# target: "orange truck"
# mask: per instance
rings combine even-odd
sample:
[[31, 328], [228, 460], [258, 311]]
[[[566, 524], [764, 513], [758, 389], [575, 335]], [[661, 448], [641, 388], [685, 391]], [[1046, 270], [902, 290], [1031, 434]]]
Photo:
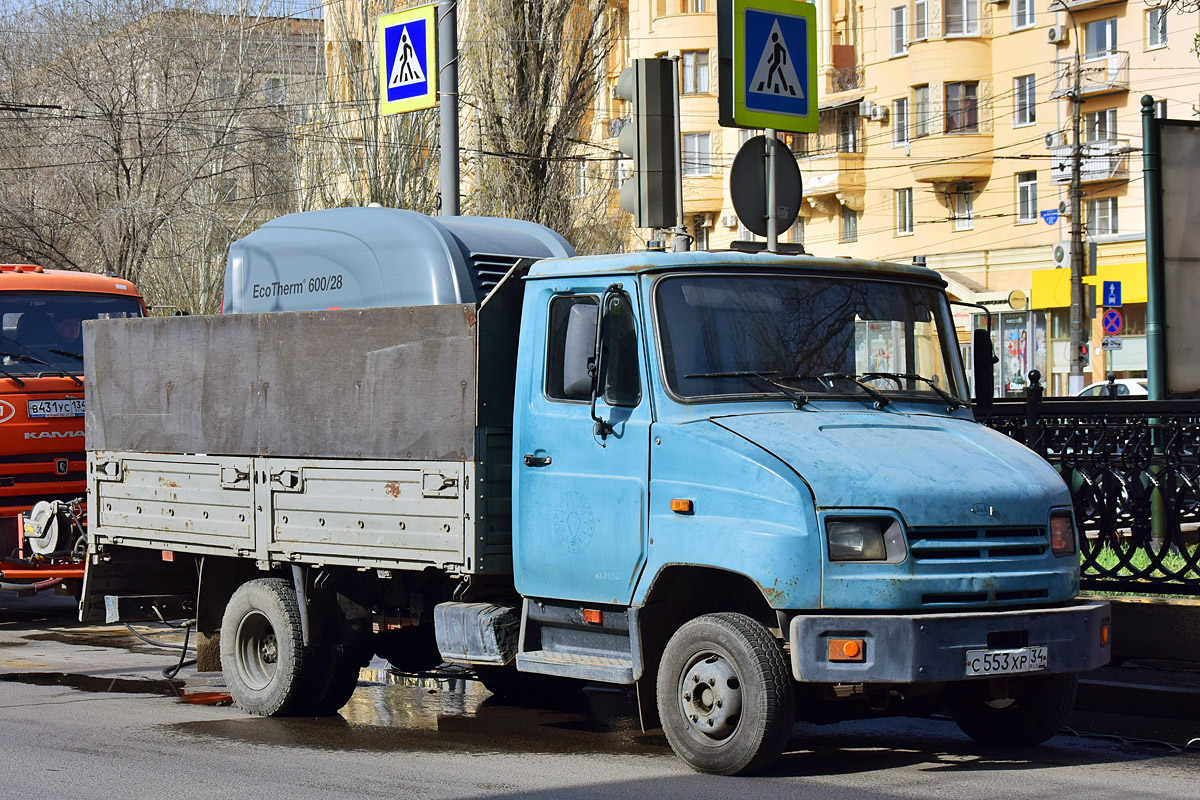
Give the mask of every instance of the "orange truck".
[[64, 584], [72, 591], [82, 576], [83, 500], [86, 492], [85, 415], [82, 327], [83, 321], [146, 316], [146, 305], [132, 282], [84, 272], [45, 269], [35, 265], [0, 264], [0, 588], [28, 594]]

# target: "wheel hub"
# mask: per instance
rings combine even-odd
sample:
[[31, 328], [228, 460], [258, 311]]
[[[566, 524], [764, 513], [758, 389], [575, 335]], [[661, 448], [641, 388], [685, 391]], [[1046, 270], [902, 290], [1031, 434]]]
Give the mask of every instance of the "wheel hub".
[[728, 661], [713, 652], [698, 655], [685, 672], [680, 687], [680, 701], [684, 716], [693, 730], [713, 739], [724, 739], [734, 732], [741, 714], [742, 696], [740, 679]]

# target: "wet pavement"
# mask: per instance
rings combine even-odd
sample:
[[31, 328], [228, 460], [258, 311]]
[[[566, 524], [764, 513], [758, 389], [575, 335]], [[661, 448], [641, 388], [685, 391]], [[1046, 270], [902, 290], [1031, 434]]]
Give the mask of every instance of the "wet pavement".
[[[767, 776], [726, 780], [693, 774], [674, 757], [660, 733], [641, 733], [630, 693], [596, 686], [554, 706], [516, 706], [501, 702], [474, 680], [397, 677], [380, 661], [363, 671], [358, 690], [338, 716], [318, 719], [267, 719], [251, 717], [224, 703], [220, 676], [186, 669], [172, 682], [161, 673], [179, 661], [180, 632], [138, 625], [143, 641], [121, 626], [84, 626], [72, 620], [70, 598], [35, 598], [29, 604], [0, 595], [0, 748], [0, 797], [192, 798], [443, 797], [621, 798], [721, 796], [752, 790], [757, 797], [1012, 797], [1043, 797], [1057, 793], [1126, 798], [1193, 797], [1200, 774], [1200, 750], [1145, 735], [1139, 743], [1100, 736], [1059, 735], [1042, 748], [1003, 750], [974, 745], [945, 720], [880, 720], [821, 727], [798, 725], [788, 753]], [[1083, 727], [1108, 724], [1082, 715]]]

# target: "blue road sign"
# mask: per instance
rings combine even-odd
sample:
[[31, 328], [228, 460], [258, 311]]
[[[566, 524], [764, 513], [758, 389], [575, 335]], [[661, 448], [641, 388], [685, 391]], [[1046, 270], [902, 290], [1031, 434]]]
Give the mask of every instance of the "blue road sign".
[[1102, 326], [1105, 334], [1111, 336], [1120, 334], [1123, 327], [1123, 318], [1121, 312], [1116, 309], [1107, 309], [1102, 318]]
[[382, 16], [378, 20], [378, 38], [380, 71], [381, 111], [384, 115], [431, 107], [437, 104], [437, 69], [435, 50], [436, 5], [428, 5]]
[[1039, 211], [1041, 217], [1046, 224], [1051, 225], [1055, 224], [1058, 220], [1059, 216], [1059, 212], [1055, 209], [1048, 209]]
[[1110, 308], [1117, 308], [1122, 306], [1121, 295], [1121, 281], [1103, 281], [1102, 301], [1101, 305]]
[[816, 25], [814, 4], [792, 0], [733, 0], [733, 120], [738, 126], [801, 132], [816, 132], [818, 123], [816, 87]]

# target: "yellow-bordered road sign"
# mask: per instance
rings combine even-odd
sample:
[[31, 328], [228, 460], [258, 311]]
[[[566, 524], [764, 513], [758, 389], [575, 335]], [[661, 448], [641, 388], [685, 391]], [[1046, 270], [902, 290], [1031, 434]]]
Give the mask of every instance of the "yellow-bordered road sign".
[[732, 53], [732, 86], [722, 86], [732, 97], [722, 102], [722, 124], [754, 128], [772, 128], [783, 131], [814, 132], [818, 130], [816, 20], [815, 5], [797, 0], [731, 0], [732, 21], [723, 20], [733, 34], [725, 40]]
[[432, 107], [437, 104], [436, 5], [427, 5], [378, 17], [377, 29], [381, 114], [392, 114]]

